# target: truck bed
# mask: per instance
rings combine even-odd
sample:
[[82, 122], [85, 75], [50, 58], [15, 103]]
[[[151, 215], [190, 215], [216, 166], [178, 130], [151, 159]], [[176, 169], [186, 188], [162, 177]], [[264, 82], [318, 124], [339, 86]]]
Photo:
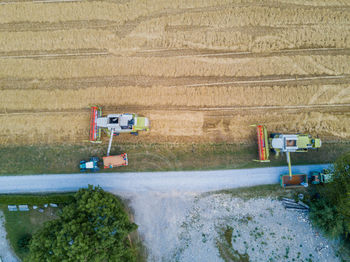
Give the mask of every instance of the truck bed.
[[127, 155], [125, 152], [124, 154], [113, 156], [103, 157], [103, 160], [104, 168], [110, 168], [122, 166], [127, 166], [128, 164], [128, 160]]
[[280, 176], [280, 178], [281, 186], [285, 188], [293, 188], [302, 187], [304, 186], [300, 184], [302, 183], [307, 183], [307, 175], [305, 174], [293, 174], [291, 178], [288, 174], [284, 174]]

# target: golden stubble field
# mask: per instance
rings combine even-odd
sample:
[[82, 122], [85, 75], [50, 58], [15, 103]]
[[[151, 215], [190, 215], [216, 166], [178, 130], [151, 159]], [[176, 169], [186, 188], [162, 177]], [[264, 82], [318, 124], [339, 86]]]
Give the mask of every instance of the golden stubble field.
[[89, 120], [89, 105], [97, 104], [103, 107], [105, 113], [133, 112], [150, 117], [151, 131], [136, 137], [122, 134], [118, 139], [125, 142], [245, 142], [254, 140], [254, 131], [249, 125], [259, 123], [266, 124], [271, 131], [288, 132], [309, 132], [327, 140], [350, 140], [350, 1], [291, 0], [221, 1], [158, 1], [71, 1], [49, 0], [37, 1], [15, 0], [0, 0], [0, 145], [21, 144], [80, 143], [88, 138]]

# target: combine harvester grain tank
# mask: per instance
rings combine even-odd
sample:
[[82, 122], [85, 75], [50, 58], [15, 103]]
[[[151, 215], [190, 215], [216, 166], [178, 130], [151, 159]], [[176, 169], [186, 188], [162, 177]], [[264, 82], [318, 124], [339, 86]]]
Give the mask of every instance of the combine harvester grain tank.
[[265, 125], [253, 125], [256, 126], [258, 141], [259, 158], [258, 162], [270, 162], [269, 158], [269, 154], [270, 150], [274, 152], [277, 158], [282, 152], [286, 154], [287, 163], [288, 163], [289, 174], [281, 174], [280, 179], [282, 187], [287, 188], [293, 188], [297, 187], [308, 186], [308, 176], [305, 174], [292, 174], [291, 162], [291, 158], [290, 153], [297, 152], [308, 152], [309, 149], [316, 149], [321, 147], [321, 141], [319, 138], [315, 138], [308, 134], [289, 134], [271, 133], [269, 136]]

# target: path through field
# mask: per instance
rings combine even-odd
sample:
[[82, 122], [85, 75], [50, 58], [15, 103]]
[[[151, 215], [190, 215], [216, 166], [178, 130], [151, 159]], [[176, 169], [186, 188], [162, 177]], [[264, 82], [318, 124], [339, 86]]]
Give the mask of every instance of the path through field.
[[[147, 193], [182, 192], [199, 193], [241, 187], [245, 187], [268, 184], [274, 184], [279, 183], [279, 178], [280, 174], [288, 174], [288, 167], [271, 167], [267, 168], [240, 169], [224, 170], [200, 171], [148, 172], [103, 173], [60, 174], [40, 175], [10, 176], [0, 176], [0, 194], [17, 193], [69, 192], [76, 191], [89, 185], [100, 186], [105, 190], [124, 196], [133, 195], [146, 192]], [[320, 171], [330, 165], [325, 164], [320, 165], [306, 165], [294, 166], [292, 169], [293, 173], [303, 173], [308, 174], [312, 171]]]

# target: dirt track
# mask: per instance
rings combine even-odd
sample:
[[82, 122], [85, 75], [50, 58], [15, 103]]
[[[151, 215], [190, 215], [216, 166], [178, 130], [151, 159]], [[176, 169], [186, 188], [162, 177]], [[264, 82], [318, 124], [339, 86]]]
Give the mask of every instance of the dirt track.
[[186, 1], [87, 1], [12, 1], [0, 1], [0, 145], [71, 142], [76, 143], [88, 138], [89, 114], [88, 106], [94, 104], [102, 105], [106, 112], [136, 112], [150, 117], [152, 130], [137, 137], [123, 136], [117, 138], [124, 141], [173, 142], [233, 142], [252, 141], [254, 134], [249, 125], [261, 122], [269, 126], [269, 130], [285, 132], [310, 132], [326, 139], [350, 139], [350, 5], [348, 1], [329, 1], [321, 4], [316, 0], [205, 1], [190, 3]]

